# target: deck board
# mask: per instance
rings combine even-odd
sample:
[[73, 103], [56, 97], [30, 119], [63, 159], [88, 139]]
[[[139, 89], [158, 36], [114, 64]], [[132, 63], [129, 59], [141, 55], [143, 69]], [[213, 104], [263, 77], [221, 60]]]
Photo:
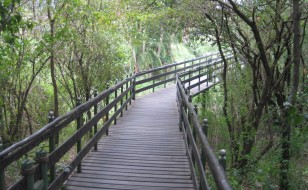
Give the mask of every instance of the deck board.
[[174, 85], [163, 89], [160, 89], [153, 93], [139, 97], [133, 102], [128, 111], [124, 112], [123, 117], [118, 118], [117, 125], [110, 126], [109, 136], [105, 136], [98, 142], [98, 151], [92, 151], [87, 155], [82, 163], [82, 173], [73, 173], [65, 185], [65, 189], [70, 190], [94, 190], [101, 189], [136, 190], [168, 190], [188, 190], [193, 189], [193, 184], [190, 175], [190, 170], [182, 133], [178, 130], [178, 114], [176, 104], [176, 92]]

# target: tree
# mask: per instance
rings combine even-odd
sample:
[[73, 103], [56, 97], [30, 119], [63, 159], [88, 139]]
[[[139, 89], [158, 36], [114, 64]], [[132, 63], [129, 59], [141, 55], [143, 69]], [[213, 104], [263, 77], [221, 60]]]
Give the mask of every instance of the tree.
[[[258, 1], [238, 1], [228, 0], [226, 1], [215, 0], [203, 2], [199, 1], [182, 1], [189, 12], [199, 13], [191, 23], [190, 21], [190, 26], [198, 29], [219, 47], [222, 57], [224, 57], [223, 49], [229, 48], [235, 56], [235, 60], [243, 62], [245, 67], [244, 69], [239, 65], [235, 67], [229, 67], [232, 63], [224, 59], [223, 80], [224, 97], [223, 110], [229, 133], [232, 162], [232, 166], [238, 168], [244, 175], [251, 165], [255, 164], [275, 146], [280, 148], [282, 152], [280, 165], [281, 177], [280, 188], [288, 188], [288, 179], [286, 176], [288, 172], [288, 167], [291, 129], [287, 111], [288, 97], [292, 99], [292, 94], [296, 95], [297, 91], [302, 89], [299, 80], [300, 51], [301, 47], [298, 42], [301, 41], [300, 31], [296, 23], [300, 23], [304, 24], [307, 19], [305, 9], [300, 10], [295, 2], [293, 7], [294, 13], [302, 11], [301, 17], [296, 16], [297, 22], [292, 18], [292, 7], [289, 1], [270, 1], [266, 0]], [[276, 116], [270, 120], [275, 120], [280, 127], [280, 142], [274, 141], [274, 136], [279, 135], [271, 132], [266, 135], [268, 143], [266, 144], [256, 141], [259, 132], [266, 126], [270, 132], [273, 124], [269, 123], [267, 117], [269, 112]], [[234, 93], [232, 82], [234, 80], [238, 82], [242, 80], [246, 83], [246, 88], [240, 89], [236, 89], [238, 93]], [[292, 41], [292, 35], [297, 39], [297, 43]], [[292, 27], [297, 28], [293, 33]], [[241, 91], [240, 99], [237, 97]], [[304, 4], [302, 0], [299, 4]], [[292, 48], [297, 51], [292, 52]], [[293, 70], [293, 77], [291, 74]]]

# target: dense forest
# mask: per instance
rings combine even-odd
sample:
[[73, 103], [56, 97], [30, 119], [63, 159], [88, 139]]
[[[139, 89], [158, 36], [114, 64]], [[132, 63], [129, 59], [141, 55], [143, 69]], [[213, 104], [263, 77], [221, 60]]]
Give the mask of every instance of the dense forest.
[[[194, 101], [203, 109], [198, 113], [201, 119], [206, 118], [210, 120], [209, 140], [215, 149], [226, 148], [228, 153], [228, 176], [234, 189], [308, 189], [308, 70], [307, 63], [308, 39], [307, 34], [308, 4], [307, 0], [172, 0], [87, 0], [48, 0], [44, 1], [32, 0], [0, 0], [0, 140], [7, 146], [32, 134], [46, 124], [48, 111], [53, 110], [56, 118], [76, 106], [78, 96], [84, 101], [91, 99], [95, 89], [100, 91], [131, 74], [157, 67], [177, 61], [188, 59], [213, 51], [220, 52], [224, 65], [221, 75], [221, 84], [205, 94], [198, 96]], [[225, 58], [226, 51], [235, 55], [232, 63]]]

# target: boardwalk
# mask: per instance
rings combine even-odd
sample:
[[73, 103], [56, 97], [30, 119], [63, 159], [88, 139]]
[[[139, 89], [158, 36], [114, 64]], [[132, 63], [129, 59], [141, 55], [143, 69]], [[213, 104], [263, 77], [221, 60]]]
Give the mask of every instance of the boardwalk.
[[99, 189], [138, 190], [186, 190], [193, 189], [192, 181], [190, 178], [190, 170], [186, 153], [183, 137], [178, 128], [178, 114], [176, 104], [176, 94], [175, 85], [167, 88], [158, 90], [157, 92], [140, 97], [133, 103], [129, 110], [124, 113], [124, 117], [118, 119], [117, 125], [110, 127], [109, 136], [105, 136], [100, 140], [97, 152], [91, 151], [82, 163], [82, 173], [74, 173], [67, 182], [65, 186], [67, 190], [90, 190]]

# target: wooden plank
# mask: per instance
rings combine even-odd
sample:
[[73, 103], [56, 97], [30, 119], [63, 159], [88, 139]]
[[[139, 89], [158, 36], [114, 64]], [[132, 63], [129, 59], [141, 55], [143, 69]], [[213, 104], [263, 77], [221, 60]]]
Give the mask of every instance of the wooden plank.
[[177, 165], [184, 166], [188, 164], [186, 163], [183, 164], [183, 160], [177, 161], [159, 160], [140, 160], [132, 159], [132, 160], [124, 158], [117, 159], [105, 157], [99, 157], [101, 158], [93, 157], [89, 157], [83, 162], [90, 162], [107, 163], [115, 163], [119, 162], [124, 163], [132, 163], [145, 164], [162, 165]]
[[[124, 172], [120, 171], [109, 171], [89, 170], [85, 170], [87, 171], [83, 171], [80, 175], [87, 174], [92, 174], [97, 176], [95, 177], [102, 176], [121, 177], [130, 177], [147, 178], [166, 179], [184, 179], [189, 180], [191, 179], [190, 175], [181, 175], [166, 173], [161, 173], [157, 174], [151, 173], [137, 173], [135, 172], [129, 173], [129, 171]], [[78, 173], [74, 173], [73, 176], [77, 174]]]
[[88, 174], [75, 173], [74, 176], [75, 177], [89, 178], [104, 179], [112, 180], [131, 181], [149, 182], [162, 183], [178, 183], [183, 184], [181, 183], [190, 184], [191, 182], [192, 181], [188, 178], [179, 178], [181, 179], [175, 178], [164, 178], [167, 176], [162, 177], [158, 175], [151, 175], [147, 177], [141, 175], [137, 176], [133, 176], [109, 175], [100, 175], [92, 174], [86, 173]]
[[146, 167], [165, 168], [163, 167], [172, 168], [189, 168], [189, 166], [187, 163], [183, 164], [184, 163], [168, 162], [163, 162], [165, 161], [157, 162], [145, 162], [141, 160], [138, 162], [134, 162], [123, 160], [104, 159], [100, 160], [88, 159], [83, 162], [84, 166], [85, 165], [89, 164], [90, 166], [95, 165], [99, 165], [102, 167], [104, 167], [104, 165], [126, 166], [131, 166]]
[[121, 185], [113, 184], [100, 184], [85, 182], [71, 181], [71, 183], [70, 181], [65, 189], [68, 190], [96, 190], [108, 189], [127, 190], [189, 190], [194, 189], [191, 187], [182, 187], [184, 188], [176, 187], [157, 187], [141, 186], [127, 185], [119, 184]]
[[118, 165], [112, 164], [104, 164], [83, 162], [82, 165], [82, 166], [93, 167], [112, 168], [126, 170], [134, 169], [135, 170], [141, 170], [158, 171], [163, 171], [167, 172], [171, 171], [184, 172], [189, 172], [189, 169], [184, 167], [167, 167], [161, 166], [145, 165], [125, 165], [125, 163], [117, 164]]
[[123, 117], [119, 117], [117, 121], [117, 125], [110, 126], [108, 136], [103, 136], [98, 143], [98, 150], [89, 153], [82, 163], [82, 173], [75, 173], [70, 177], [65, 186], [66, 189], [80, 190], [85, 189], [89, 190], [100, 189], [139, 190], [143, 189], [152, 190], [161, 190], [168, 189], [173, 190], [177, 189], [181, 190], [192, 189], [194, 188], [190, 175], [190, 169], [182, 134], [178, 128], [178, 112], [176, 100], [175, 85], [171, 87], [161, 89], [156, 92], [140, 97], [133, 103], [128, 111], [123, 113]]
[[96, 177], [97, 178], [89, 178], [74, 176], [74, 180], [73, 178], [72, 181], [84, 183], [90, 183], [100, 185], [108, 184], [123, 185], [136, 186], [155, 187], [162, 187], [181, 188], [191, 188], [192, 186], [192, 184], [186, 183], [175, 183], [157, 182], [139, 181], [140, 180], [135, 181], [121, 180], [100, 179]]
[[[187, 158], [182, 156], [174, 156], [170, 155], [166, 156], [162, 156], [144, 155], [139, 155], [118, 153], [112, 153], [107, 155], [105, 154], [98, 154], [99, 157], [103, 158], [120, 159], [124, 158], [128, 160], [130, 159], [133, 160], [137, 160], [137, 161], [142, 159], [143, 160], [151, 160], [155, 161], [160, 160], [171, 161], [175, 161], [186, 162], [187, 160]], [[97, 157], [97, 153], [96, 155], [92, 153], [87, 156], [89, 157], [93, 156]]]
[[[107, 167], [103, 168], [97, 167], [83, 166], [83, 170], [88, 171], [102, 171], [115, 172], [119, 172], [128, 175], [132, 173], [141, 174], [147, 174], [164, 175], [169, 175], [186, 176], [190, 175], [190, 172], [186, 171], [188, 170], [182, 171], [172, 171], [154, 170], [140, 169], [132, 167], [130, 169], [126, 168], [125, 170], [121, 168], [117, 167]], [[68, 181], [72, 179], [71, 177]]]

